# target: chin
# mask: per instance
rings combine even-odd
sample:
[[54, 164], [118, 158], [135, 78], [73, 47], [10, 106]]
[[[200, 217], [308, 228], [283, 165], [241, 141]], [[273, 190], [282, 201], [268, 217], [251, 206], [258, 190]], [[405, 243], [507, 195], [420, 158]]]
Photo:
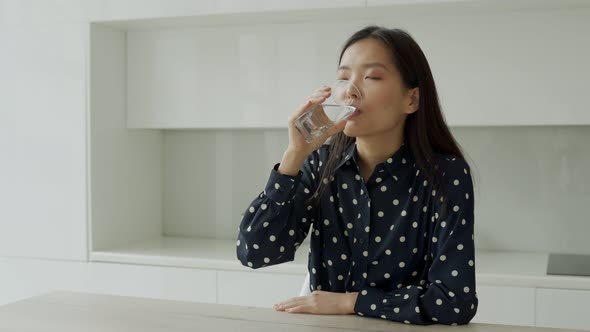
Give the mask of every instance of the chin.
[[356, 125], [352, 123], [348, 122], [343, 131], [344, 134], [349, 137], [355, 137], [362, 136], [362, 130]]

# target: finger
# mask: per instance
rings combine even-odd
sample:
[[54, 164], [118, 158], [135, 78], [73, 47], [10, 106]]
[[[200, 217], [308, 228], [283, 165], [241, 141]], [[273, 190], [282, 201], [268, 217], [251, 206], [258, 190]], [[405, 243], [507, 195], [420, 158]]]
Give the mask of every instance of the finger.
[[289, 298], [291, 299], [288, 299], [284, 301], [278, 303], [273, 306], [273, 308], [280, 309], [284, 309], [284, 305], [287, 303], [288, 303], [293, 300], [293, 298]]
[[297, 302], [309, 300], [310, 296], [298, 296], [300, 297], [296, 297], [290, 298], [286, 300], [279, 303], [279, 305], [283, 305], [283, 306], [287, 304]]
[[281, 303], [280, 304], [278, 307], [279, 309], [284, 310], [301, 304], [305, 302], [305, 298], [307, 297], [296, 297], [298, 298], [293, 298], [285, 301]]
[[302, 112], [306, 110], [312, 105], [312, 101], [311, 99], [307, 99], [306, 102], [301, 105], [295, 113], [297, 114], [295, 115], [299, 114], [304, 113]]
[[308, 307], [309, 306], [304, 305], [300, 305], [295, 307], [285, 310], [285, 311], [291, 313], [311, 313], [311, 312]]
[[289, 118], [289, 123], [293, 123], [295, 119], [296, 119], [303, 114], [310, 110], [315, 106], [320, 104], [326, 100], [326, 98], [324, 97], [319, 97], [315, 98], [312, 98], [308, 99], [305, 103], [301, 105], [297, 111]]
[[330, 96], [331, 92], [327, 91], [316, 91], [318, 92], [314, 92], [310, 97], [311, 98], [315, 98], [324, 97], [326, 98]]
[[294, 121], [300, 116], [309, 110], [313, 105], [313, 101], [309, 98], [306, 102], [299, 106], [299, 108], [290, 116], [288, 120], [289, 124], [293, 124]]
[[330, 94], [332, 92], [331, 88], [327, 87], [328, 88], [322, 88], [315, 90], [312, 94], [312, 95], [319, 94]]
[[327, 98], [327, 96], [323, 95], [324, 96], [319, 96], [310, 98], [310, 100], [312, 104], [320, 104], [326, 100]]

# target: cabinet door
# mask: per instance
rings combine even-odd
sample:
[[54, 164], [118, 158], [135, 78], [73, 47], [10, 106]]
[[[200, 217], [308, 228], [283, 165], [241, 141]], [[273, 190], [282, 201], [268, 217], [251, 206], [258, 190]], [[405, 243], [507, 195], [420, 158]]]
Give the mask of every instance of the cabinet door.
[[88, 284], [85, 288], [91, 292], [116, 295], [155, 298], [160, 299], [209, 303], [216, 303], [216, 271], [212, 270], [170, 267], [133, 265], [129, 264], [89, 263]]
[[24, 299], [57, 290], [85, 292], [114, 295], [209, 303], [216, 303], [216, 271], [212, 270], [167, 267], [135, 265], [127, 264], [93, 263], [53, 260], [48, 260], [5, 258], [0, 257], [0, 305]]
[[86, 260], [86, 85], [85, 80], [87, 27], [81, 23], [61, 23], [56, 22], [34, 25], [0, 24], [0, 74], [0, 151], [2, 155], [0, 165], [0, 255], [75, 260]]
[[590, 291], [576, 290], [550, 289], [541, 289], [536, 290], [536, 325], [540, 327], [562, 328], [575, 329], [583, 329], [590, 330]]
[[488, 286], [481, 286], [477, 285], [477, 293], [479, 301], [479, 305], [477, 313], [472, 322], [482, 323], [530, 326], [535, 326], [535, 288], [529, 288], [510, 287]]
[[306, 276], [305, 274], [298, 275], [255, 272], [240, 272], [218, 271], [218, 303], [222, 304], [241, 305], [263, 307], [271, 307], [278, 302], [299, 296], [300, 291]]
[[268, 24], [235, 24], [160, 30], [149, 29], [128, 31], [126, 35], [127, 49], [127, 127], [135, 128], [286, 128], [289, 116], [319, 86], [330, 83], [335, 77], [334, 69], [337, 59], [337, 52], [346, 37], [356, 30], [356, 23], [344, 22], [326, 22], [319, 20], [315, 22]]

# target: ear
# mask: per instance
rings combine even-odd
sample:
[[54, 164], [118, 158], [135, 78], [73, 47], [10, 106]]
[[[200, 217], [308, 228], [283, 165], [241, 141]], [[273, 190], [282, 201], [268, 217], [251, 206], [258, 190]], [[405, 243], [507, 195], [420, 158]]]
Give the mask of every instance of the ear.
[[419, 107], [420, 96], [419, 95], [419, 88], [417, 87], [412, 89], [408, 90], [408, 101], [406, 113], [411, 114], [417, 111], [418, 111]]

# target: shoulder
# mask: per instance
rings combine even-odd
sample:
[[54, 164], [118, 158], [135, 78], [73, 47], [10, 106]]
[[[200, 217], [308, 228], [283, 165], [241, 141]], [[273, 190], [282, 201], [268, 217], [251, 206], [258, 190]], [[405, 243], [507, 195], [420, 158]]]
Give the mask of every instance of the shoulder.
[[[457, 156], [445, 154], [438, 155], [438, 156], [438, 168], [442, 177], [442, 193], [440, 197], [440, 202], [437, 198], [437, 204], [441, 210], [441, 214], [445, 216], [449, 213], [460, 211], [466, 212], [473, 211], [474, 201], [474, 186], [472, 178], [470, 165], [465, 159]], [[451, 209], [448, 213], [446, 209]]]
[[469, 193], [473, 192], [473, 180], [469, 163], [464, 158], [448, 154], [437, 154], [436, 158], [437, 162], [436, 166], [442, 176], [443, 187], [450, 197], [459, 193], [462, 195], [465, 193]]
[[471, 172], [471, 168], [468, 162], [464, 158], [452, 155], [453, 154], [442, 154], [438, 153], [440, 154], [436, 154], [436, 165], [437, 166], [444, 178], [451, 177], [461, 177], [470, 176]]

